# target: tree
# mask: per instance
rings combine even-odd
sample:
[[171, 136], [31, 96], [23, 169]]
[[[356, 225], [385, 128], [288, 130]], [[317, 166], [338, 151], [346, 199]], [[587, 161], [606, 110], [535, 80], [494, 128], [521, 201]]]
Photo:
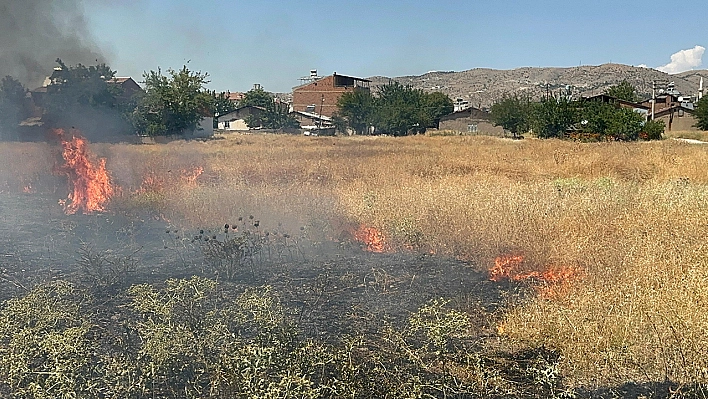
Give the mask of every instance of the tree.
[[45, 104], [46, 112], [55, 117], [60, 117], [72, 112], [78, 107], [115, 108], [118, 103], [117, 97], [122, 93], [118, 86], [109, 84], [110, 80], [116, 75], [106, 63], [93, 66], [85, 66], [81, 64], [74, 66], [68, 66], [60, 59], [56, 59], [59, 66], [55, 68], [50, 78], [51, 83], [47, 87], [47, 98]]
[[495, 126], [500, 126], [509, 131], [516, 137], [520, 134], [529, 130], [531, 119], [531, 107], [528, 99], [523, 99], [517, 96], [506, 96], [491, 107], [490, 114], [492, 122]]
[[[640, 114], [628, 108], [621, 107], [617, 104], [591, 101], [582, 104], [582, 130], [587, 133], [593, 133], [600, 139], [608, 139], [625, 141], [638, 139], [640, 133], [645, 125], [644, 117]], [[650, 129], [653, 128], [650, 124]]]
[[661, 140], [663, 134], [665, 130], [665, 122], [662, 120], [650, 120], [645, 122], [640, 134], [640, 138], [646, 140]]
[[708, 96], [704, 96], [697, 102], [695, 110], [694, 115], [697, 121], [695, 127], [696, 127], [702, 130], [708, 130]]
[[635, 87], [625, 80], [622, 81], [622, 82], [609, 88], [607, 92], [608, 95], [625, 101], [634, 102], [638, 101]]
[[0, 138], [8, 138], [14, 135], [17, 127], [20, 122], [30, 116], [26, 109], [25, 104], [27, 89], [17, 80], [10, 76], [6, 76], [0, 82]]
[[645, 122], [644, 117], [631, 109], [620, 107], [615, 110], [610, 121], [606, 134], [617, 140], [624, 141], [633, 141], [638, 139]]
[[345, 126], [351, 128], [357, 134], [366, 134], [373, 121], [374, 111], [374, 98], [368, 90], [356, 90], [343, 93], [337, 101], [338, 110], [337, 115], [345, 120]]
[[237, 108], [236, 104], [230, 100], [228, 94], [224, 92], [218, 94], [214, 91], [212, 92], [214, 113], [216, 117], [225, 115], [233, 111]]
[[563, 138], [568, 128], [577, 122], [577, 114], [576, 105], [566, 97], [562, 96], [559, 98], [550, 97], [543, 99], [540, 103], [536, 103], [533, 108], [533, 123], [534, 131], [539, 138]]
[[265, 108], [272, 104], [274, 100], [274, 96], [260, 87], [252, 89], [245, 93], [244, 98], [239, 102], [239, 106], [257, 106]]
[[181, 134], [195, 130], [197, 125], [205, 115], [213, 115], [214, 100], [212, 94], [205, 89], [204, 85], [208, 82], [206, 73], [194, 72], [185, 67], [177, 71], [169, 69], [168, 75], [164, 75], [160, 69], [144, 74], [145, 94], [141, 100], [134, 114], [134, 124], [136, 129], [140, 134], [149, 135]]
[[404, 86], [397, 82], [392, 82], [381, 87], [379, 93], [374, 102], [375, 109], [374, 118], [375, 124], [378, 130], [384, 133], [396, 136], [402, 136], [407, 135], [412, 132], [419, 132], [425, 129], [426, 119], [427, 115], [424, 110], [423, 105], [424, 92], [419, 89], [415, 89], [411, 86]]
[[250, 90], [246, 92], [243, 99], [239, 104], [241, 106], [253, 106], [262, 108], [261, 114], [252, 114], [247, 116], [245, 122], [250, 128], [259, 127], [270, 129], [280, 129], [295, 128], [299, 127], [299, 123], [294, 117], [290, 115], [288, 105], [276, 100], [272, 94], [259, 87]]
[[116, 74], [108, 65], [102, 64], [87, 66], [80, 64], [73, 66], [66, 65], [61, 59], [57, 59], [58, 66], [52, 73], [43, 104], [44, 110], [43, 119], [46, 125], [53, 127], [76, 128], [93, 140], [121, 135], [130, 130], [130, 115], [134, 108], [134, 104], [129, 101], [123, 101], [119, 99], [123, 93], [121, 87], [110, 82]]
[[423, 106], [426, 113], [426, 117], [429, 122], [425, 124], [425, 127], [433, 127], [438, 128], [441, 117], [449, 114], [454, 111], [454, 105], [451, 99], [445, 94], [441, 92], [435, 92], [431, 93], [425, 94], [423, 101]]
[[258, 117], [254, 117], [254, 115], [249, 115], [246, 120], [246, 123], [250, 126], [261, 126], [267, 129], [278, 129], [299, 128], [299, 123], [289, 112], [289, 105], [279, 102], [274, 101], [265, 107], [265, 111]]
[[584, 133], [588, 133], [595, 134], [597, 138], [601, 138], [605, 135], [613, 117], [616, 107], [614, 104], [610, 104], [598, 101], [587, 101], [582, 104], [581, 112], [582, 118], [581, 126]]

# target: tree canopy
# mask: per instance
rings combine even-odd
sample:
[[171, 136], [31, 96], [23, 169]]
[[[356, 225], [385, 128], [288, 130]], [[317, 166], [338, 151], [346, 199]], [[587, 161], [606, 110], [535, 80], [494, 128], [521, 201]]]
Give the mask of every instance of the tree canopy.
[[557, 98], [551, 96], [543, 99], [540, 103], [535, 103], [532, 109], [533, 115], [532, 127], [537, 136], [541, 138], [563, 138], [569, 127], [578, 122], [576, 104], [568, 99], [567, 97], [561, 96]]
[[637, 102], [638, 100], [635, 87], [625, 80], [622, 81], [622, 82], [609, 88], [607, 92], [608, 95], [619, 99], [631, 102]]
[[377, 132], [397, 136], [407, 135], [413, 133], [422, 133], [428, 128], [438, 126], [441, 117], [453, 112], [453, 102], [447, 95], [439, 92], [427, 93], [420, 89], [416, 89], [411, 86], [405, 86], [397, 82], [391, 82], [380, 88], [378, 93], [375, 97], [368, 90], [357, 90], [345, 93], [341, 96], [337, 103], [338, 109], [337, 116], [343, 120], [347, 126], [359, 134], [367, 133], [370, 126], [375, 126]]
[[244, 98], [239, 102], [239, 106], [257, 106], [261, 107], [266, 108], [274, 102], [274, 96], [260, 87], [258, 87], [250, 90], [244, 94]]
[[500, 126], [512, 133], [515, 138], [520, 134], [525, 133], [529, 129], [531, 120], [530, 107], [530, 101], [517, 96], [506, 96], [491, 107], [490, 112], [491, 121], [496, 126]]
[[117, 98], [121, 94], [121, 90], [118, 86], [109, 84], [109, 80], [116, 75], [106, 63], [93, 66], [85, 66], [81, 64], [74, 66], [67, 66], [61, 59], [57, 59], [58, 67], [54, 69], [50, 79], [51, 84], [47, 86], [47, 98], [44, 105], [47, 113], [56, 117], [60, 117], [72, 113], [78, 108], [88, 107], [109, 109], [116, 107], [118, 103]]
[[708, 130], [708, 96], [704, 96], [697, 102], [695, 110], [694, 115], [697, 121], [695, 126], [702, 130]]
[[0, 82], [0, 138], [9, 138], [15, 135], [18, 124], [23, 120], [30, 116], [25, 106], [25, 102], [27, 90], [19, 81], [9, 76], [5, 76]]
[[229, 99], [228, 93], [224, 92], [218, 93], [212, 91], [214, 115], [217, 117], [224, 115], [234, 111], [237, 107], [235, 103]]
[[61, 59], [56, 59], [57, 65], [50, 77], [50, 83], [46, 88], [46, 94], [41, 105], [44, 109], [43, 120], [47, 126], [56, 127], [76, 127], [93, 140], [121, 136], [130, 130], [130, 115], [135, 105], [133, 101], [122, 98], [123, 91], [121, 86], [113, 82], [115, 73], [107, 64], [102, 64], [87, 66], [80, 64], [73, 66], [66, 65]]
[[299, 123], [294, 117], [289, 114], [289, 105], [283, 103], [275, 100], [274, 96], [260, 87], [252, 89], [245, 93], [243, 100], [238, 104], [241, 106], [254, 106], [262, 108], [261, 114], [253, 113], [246, 117], [246, 124], [251, 128], [261, 127], [267, 129], [280, 129], [295, 128], [299, 127]]
[[356, 90], [343, 93], [338, 100], [337, 105], [338, 109], [337, 116], [343, 118], [344, 122], [343, 126], [338, 127], [340, 130], [348, 126], [357, 134], [366, 134], [369, 127], [373, 124], [374, 108], [374, 98], [369, 90]]
[[208, 74], [199, 72], [190, 71], [185, 64], [181, 70], [168, 69], [166, 76], [161, 70], [147, 72], [143, 76], [145, 80], [145, 93], [134, 113], [133, 121], [137, 131], [141, 134], [149, 135], [180, 134], [194, 130], [205, 115], [214, 115], [214, 96], [203, 87], [208, 83]]

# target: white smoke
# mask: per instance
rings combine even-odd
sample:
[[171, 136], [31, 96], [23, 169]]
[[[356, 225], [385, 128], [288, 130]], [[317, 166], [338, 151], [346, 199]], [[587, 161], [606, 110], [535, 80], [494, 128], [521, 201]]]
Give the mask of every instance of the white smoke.
[[705, 47], [697, 45], [693, 48], [679, 51], [671, 56], [671, 62], [663, 66], [656, 68], [660, 71], [670, 74], [674, 74], [687, 71], [699, 66], [702, 64], [702, 57], [705, 51]]

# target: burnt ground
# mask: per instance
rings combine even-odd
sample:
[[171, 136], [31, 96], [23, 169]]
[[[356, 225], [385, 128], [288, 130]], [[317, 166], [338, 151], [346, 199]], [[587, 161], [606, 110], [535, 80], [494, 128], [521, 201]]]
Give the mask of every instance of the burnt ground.
[[[452, 307], [468, 309], [473, 320], [482, 324], [501, 305], [504, 295], [516, 288], [488, 281], [487, 275], [467, 263], [452, 259], [412, 252], [392, 253], [368, 253], [353, 241], [315, 243], [309, 240], [305, 231], [292, 233], [259, 230], [247, 218], [238, 223], [239, 233], [246, 229], [262, 243], [261, 249], [236, 268], [228, 284], [236, 291], [251, 286], [270, 285], [276, 290], [306, 335], [322, 338], [379, 329], [382, 323], [399, 324], [413, 311], [432, 298], [450, 299]], [[170, 278], [181, 278], [197, 275], [224, 280], [223, 273], [205, 258], [201, 249], [205, 238], [222, 241], [235, 235], [234, 229], [224, 234], [223, 227], [186, 230], [172, 226], [153, 214], [130, 215], [106, 213], [91, 215], [65, 215], [56, 198], [37, 194], [0, 194], [0, 212], [4, 219], [0, 227], [0, 301], [19, 295], [38, 283], [58, 279], [77, 281], [109, 279], [109, 264], [117, 260], [128, 269], [121, 280], [122, 285], [144, 282], [158, 283]], [[94, 267], [102, 261], [102, 271]]]

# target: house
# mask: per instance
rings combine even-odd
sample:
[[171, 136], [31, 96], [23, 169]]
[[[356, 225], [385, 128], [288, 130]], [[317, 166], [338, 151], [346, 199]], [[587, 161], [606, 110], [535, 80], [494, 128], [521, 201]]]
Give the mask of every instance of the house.
[[659, 111], [654, 113], [654, 120], [663, 120], [667, 131], [696, 131], [701, 130], [695, 127], [697, 121], [694, 115], [694, 111], [693, 107], [686, 107], [681, 104], [674, 104], [668, 108], [664, 108]]
[[259, 117], [265, 110], [265, 108], [256, 106], [249, 106], [240, 107], [233, 111], [224, 115], [218, 117], [217, 129], [229, 131], [248, 131], [249, 127], [246, 123], [247, 118], [250, 116]]
[[293, 88], [292, 107], [293, 111], [307, 112], [330, 117], [337, 111], [337, 102], [343, 93], [359, 90], [370, 90], [369, 86], [370, 80], [338, 74], [336, 72], [329, 76], [325, 77], [318, 77], [316, 70], [312, 70], [308, 78], [301, 78], [305, 83], [299, 86]]
[[245, 97], [245, 93], [241, 92], [227, 92], [227, 96], [228, 100], [229, 100], [236, 105], [238, 105]]
[[472, 107], [471, 107], [440, 117], [439, 130], [454, 131], [460, 134], [476, 135], [479, 134], [496, 136], [505, 137], [505, 132], [503, 128], [499, 126], [495, 126], [491, 121], [489, 112]]
[[135, 95], [143, 92], [143, 90], [138, 83], [134, 81], [131, 77], [114, 77], [106, 82], [111, 85], [115, 85], [121, 89], [121, 93], [118, 97], [119, 102], [124, 102], [132, 99]]
[[694, 110], [694, 98], [682, 95], [675, 87], [674, 82], [668, 83], [667, 90], [660, 89], [654, 100], [649, 99], [641, 103], [648, 107], [651, 114], [652, 106], [652, 102], [654, 102], [653, 110], [655, 115], [660, 112], [664, 111], [679, 105], [687, 109]]

